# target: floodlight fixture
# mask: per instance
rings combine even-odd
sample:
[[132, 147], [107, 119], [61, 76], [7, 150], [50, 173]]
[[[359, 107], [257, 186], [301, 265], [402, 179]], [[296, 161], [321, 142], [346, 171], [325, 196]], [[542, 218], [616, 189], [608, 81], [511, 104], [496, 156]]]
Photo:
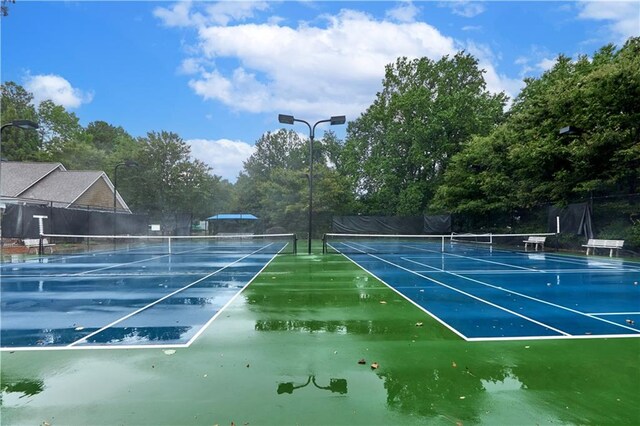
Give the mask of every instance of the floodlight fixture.
[[330, 119], [330, 124], [333, 125], [340, 125], [345, 124], [346, 120], [346, 117], [344, 116], [332, 116]]
[[564, 136], [565, 135], [577, 135], [581, 133], [581, 130], [574, 126], [566, 126], [560, 129], [559, 130], [559, 134]]
[[38, 124], [32, 121], [20, 119], [21, 120], [15, 120], [2, 125], [0, 131], [6, 129], [4, 128], [13, 127], [17, 127], [26, 130], [35, 130], [39, 128]]
[[294, 120], [295, 120], [294, 116], [290, 115], [283, 114], [279, 114], [278, 117], [279, 122], [283, 124], [290, 124], [290, 125], [294, 124]]

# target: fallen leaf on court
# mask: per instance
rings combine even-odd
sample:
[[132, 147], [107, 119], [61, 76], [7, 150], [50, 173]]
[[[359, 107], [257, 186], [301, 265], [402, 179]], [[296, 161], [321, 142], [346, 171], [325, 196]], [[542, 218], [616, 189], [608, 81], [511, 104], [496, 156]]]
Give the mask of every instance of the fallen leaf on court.
[[77, 326], [76, 328], [75, 326], [75, 331], [80, 331], [84, 329], [86, 327], [81, 326]]
[[384, 301], [380, 301], [380, 304], [385, 304], [388, 302]]
[[420, 327], [423, 326], [423, 322], [418, 322], [414, 325], [416, 325], [416, 327]]
[[172, 355], [176, 353], [176, 350], [172, 349], [165, 349], [163, 352], [167, 355]]
[[359, 364], [366, 364], [366, 360], [363, 358], [359, 360], [358, 363]]
[[456, 365], [455, 361], [452, 362], [452, 367], [455, 368], [457, 368], [457, 363]]
[[460, 396], [460, 398], [461, 400], [467, 398], [464, 396]]
[[377, 362], [373, 362], [371, 365], [371, 369], [375, 369], [379, 368], [379, 364]]

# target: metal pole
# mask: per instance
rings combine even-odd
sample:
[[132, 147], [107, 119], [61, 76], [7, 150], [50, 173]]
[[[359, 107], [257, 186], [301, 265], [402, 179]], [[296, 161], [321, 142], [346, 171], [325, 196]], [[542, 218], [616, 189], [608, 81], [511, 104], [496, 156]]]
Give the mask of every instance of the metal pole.
[[308, 230], [309, 235], [308, 246], [308, 254], [311, 255], [312, 237], [312, 223], [313, 201], [313, 151], [314, 133], [313, 129], [310, 134], [309, 153], [309, 162], [310, 160], [309, 169], [309, 207]]
[[[116, 221], [117, 199], [117, 175], [118, 167], [122, 165], [122, 163], [116, 165], [114, 171], [114, 185], [113, 206], [113, 234], [115, 237], [116, 233]], [[114, 239], [114, 243], [115, 245], [115, 241]]]

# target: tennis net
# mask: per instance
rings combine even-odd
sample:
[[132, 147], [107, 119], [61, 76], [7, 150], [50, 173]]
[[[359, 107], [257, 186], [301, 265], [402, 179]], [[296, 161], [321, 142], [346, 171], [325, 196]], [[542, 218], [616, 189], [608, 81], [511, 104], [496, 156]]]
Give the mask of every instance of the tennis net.
[[520, 251], [528, 250], [532, 251], [543, 250], [548, 238], [557, 235], [553, 233], [498, 234], [487, 233], [481, 234], [414, 235], [356, 234], [346, 234], [328, 233], [323, 236], [323, 252], [351, 254], [362, 253], [387, 253], [391, 254], [418, 253], [424, 254], [433, 253], [446, 253], [491, 252], [495, 250]]
[[240, 234], [205, 236], [168, 236], [82, 235], [41, 234], [41, 248], [50, 247], [53, 254], [68, 254], [106, 252], [121, 253], [163, 255], [168, 254], [177, 255], [223, 254], [248, 253], [287, 253], [296, 254], [296, 234]]

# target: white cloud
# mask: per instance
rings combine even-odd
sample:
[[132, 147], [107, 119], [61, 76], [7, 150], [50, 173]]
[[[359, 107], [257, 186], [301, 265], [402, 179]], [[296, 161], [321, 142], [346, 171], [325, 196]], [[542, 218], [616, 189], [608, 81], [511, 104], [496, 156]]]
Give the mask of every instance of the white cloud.
[[233, 2], [229, 1], [222, 1], [206, 7], [207, 14], [210, 22], [219, 25], [226, 25], [232, 21], [241, 21], [253, 17], [255, 11], [262, 11], [268, 9], [268, 2], [260, 1], [255, 2], [251, 1], [237, 1]]
[[233, 21], [242, 21], [253, 17], [256, 11], [262, 11], [268, 9], [268, 3], [263, 1], [224, 1], [211, 4], [204, 7], [204, 13], [192, 10], [192, 1], [182, 1], [175, 3], [171, 8], [157, 7], [152, 13], [163, 22], [167, 27], [184, 27], [208, 25], [209, 24], [226, 26]]
[[620, 44], [624, 43], [629, 37], [636, 37], [640, 35], [640, 2], [636, 1], [629, 1], [625, 2], [615, 1], [584, 1], [579, 4], [581, 9], [578, 16], [580, 19], [609, 21], [608, 29], [617, 40], [614, 40]]
[[[295, 113], [311, 121], [333, 115], [347, 115], [348, 119], [355, 119], [372, 103], [384, 77], [385, 66], [394, 62], [400, 55], [412, 58], [426, 57], [435, 60], [468, 48], [469, 42], [464, 43], [442, 34], [438, 29], [424, 22], [397, 22], [401, 16], [406, 20], [413, 16], [413, 3], [402, 3], [396, 10], [404, 10], [406, 14], [397, 14], [394, 21], [387, 19], [377, 19], [363, 12], [345, 9], [334, 15], [321, 15], [314, 24], [307, 22], [287, 27], [278, 20], [264, 19], [262, 23], [248, 23], [233, 25], [201, 24], [199, 20], [191, 20], [197, 32], [196, 48], [182, 64], [179, 71], [192, 75], [189, 84], [193, 91], [204, 99], [220, 102], [232, 110], [259, 113]], [[493, 64], [498, 60], [488, 47], [477, 48], [482, 55], [481, 65], [487, 68], [488, 86], [492, 91], [505, 91], [512, 97], [520, 83], [497, 72]], [[188, 21], [179, 10], [175, 19], [164, 15], [165, 22]], [[192, 10], [190, 16], [196, 16], [199, 12]]]
[[85, 92], [72, 86], [69, 81], [58, 75], [49, 74], [47, 75], [37, 75], [33, 76], [29, 75], [25, 78], [24, 86], [26, 90], [32, 93], [34, 97], [34, 102], [36, 105], [45, 100], [51, 100], [56, 104], [68, 108], [77, 108], [82, 104], [91, 102], [93, 98], [93, 92]]
[[191, 13], [191, 1], [181, 1], [176, 3], [170, 8], [157, 7], [152, 13], [163, 22], [167, 27], [187, 27], [204, 23], [204, 17], [198, 13]]
[[464, 17], [469, 18], [477, 16], [485, 11], [485, 6], [481, 2], [477, 1], [456, 0], [447, 2], [446, 5], [451, 8], [453, 13]]
[[214, 173], [231, 182], [235, 182], [239, 173], [243, 168], [243, 162], [249, 158], [253, 153], [255, 149], [253, 146], [241, 141], [233, 141], [226, 139], [213, 140], [201, 139], [194, 139], [185, 141], [191, 148], [191, 154], [193, 158], [201, 160], [206, 164], [212, 167]]
[[[364, 13], [343, 9], [337, 16], [323, 16], [325, 26], [301, 24], [296, 27], [281, 26], [276, 24], [244, 24], [231, 26], [209, 25], [197, 26], [200, 53], [197, 59], [190, 58], [182, 64], [183, 71], [196, 71], [205, 62], [209, 64], [189, 81], [190, 87], [203, 98], [216, 100], [235, 110], [257, 112], [293, 112], [306, 115], [310, 119], [332, 115], [345, 114], [354, 119], [372, 102], [384, 76], [384, 67], [399, 56], [440, 58], [447, 54], [454, 54], [457, 50], [455, 41], [426, 23], [398, 23], [377, 20]], [[238, 65], [231, 70], [209, 65], [230, 60]]]
[[406, 1], [401, 3], [400, 5], [395, 8], [388, 10], [386, 13], [387, 18], [400, 22], [408, 23], [414, 21], [420, 10], [410, 1]]

